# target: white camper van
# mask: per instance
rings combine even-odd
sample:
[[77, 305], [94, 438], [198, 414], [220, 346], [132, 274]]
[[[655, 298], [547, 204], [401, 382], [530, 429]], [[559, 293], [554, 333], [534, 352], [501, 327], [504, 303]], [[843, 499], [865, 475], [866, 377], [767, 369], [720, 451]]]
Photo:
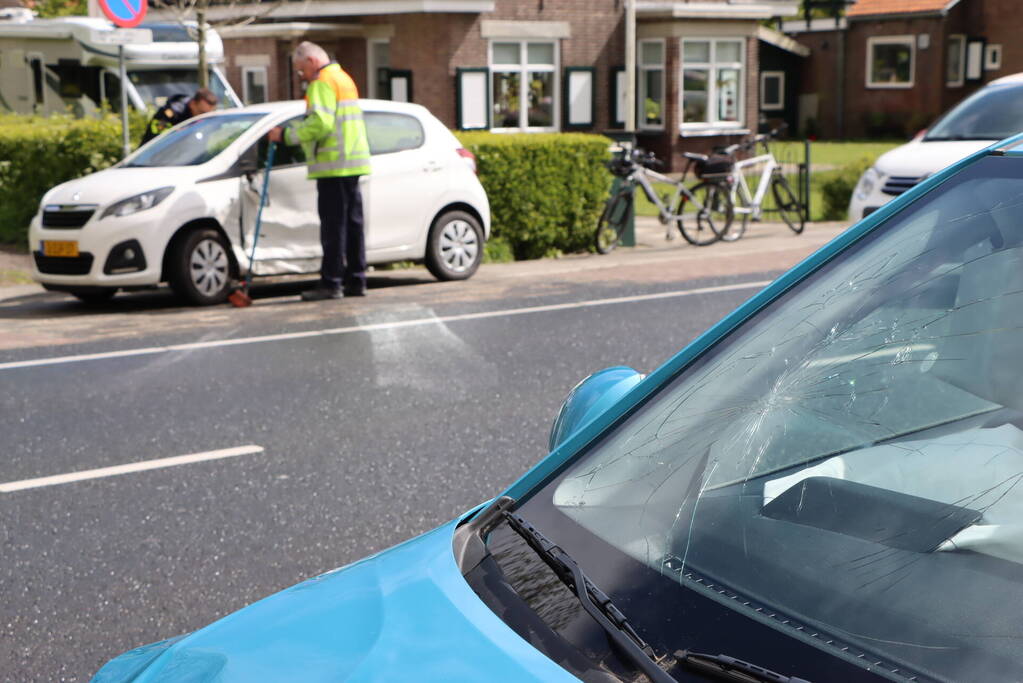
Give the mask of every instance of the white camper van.
[[[71, 112], [79, 116], [94, 114], [104, 103], [113, 111], [119, 111], [121, 100], [117, 45], [103, 38], [116, 28], [106, 19], [82, 17], [35, 19], [30, 13], [14, 10], [0, 15], [0, 111], [43, 114]], [[128, 106], [139, 110], [160, 107], [170, 95], [193, 92], [198, 86], [198, 49], [187, 28], [177, 24], [144, 23], [137, 27], [152, 32], [152, 43], [125, 45]], [[223, 61], [223, 45], [218, 33], [210, 29], [207, 33], [206, 50], [210, 73], [209, 84], [220, 100], [222, 107], [240, 106], [240, 102], [218, 67]]]

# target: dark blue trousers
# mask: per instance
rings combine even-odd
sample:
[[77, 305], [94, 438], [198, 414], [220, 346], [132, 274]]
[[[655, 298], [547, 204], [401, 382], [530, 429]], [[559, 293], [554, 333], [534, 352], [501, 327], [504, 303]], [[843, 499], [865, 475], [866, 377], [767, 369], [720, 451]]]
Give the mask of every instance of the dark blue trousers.
[[365, 287], [366, 267], [364, 223], [361, 193], [359, 187], [359, 176], [349, 176], [317, 179], [318, 209], [320, 220], [320, 237], [323, 253], [321, 268], [321, 286], [333, 289], [348, 288], [360, 289]]

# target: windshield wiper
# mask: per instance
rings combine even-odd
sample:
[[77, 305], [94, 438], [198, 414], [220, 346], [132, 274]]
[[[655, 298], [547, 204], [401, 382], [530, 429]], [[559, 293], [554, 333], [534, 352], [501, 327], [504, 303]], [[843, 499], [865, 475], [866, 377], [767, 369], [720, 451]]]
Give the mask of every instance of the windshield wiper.
[[476, 567], [487, 552], [483, 538], [503, 519], [538, 555], [576, 597], [584, 609], [602, 628], [624, 656], [654, 683], [679, 683], [665, 670], [680, 666], [714, 678], [752, 683], [810, 683], [804, 679], [785, 676], [756, 665], [724, 655], [701, 654], [682, 650], [675, 653], [673, 657], [657, 655], [635, 630], [626, 617], [613, 603], [610, 598], [589, 579], [571, 556], [520, 516], [509, 511], [516, 501], [508, 497], [500, 497], [456, 532], [455, 552], [458, 563], [465, 575]]
[[664, 658], [658, 658], [651, 647], [636, 632], [625, 616], [612, 602], [609, 597], [598, 588], [588, 579], [574, 559], [558, 546], [548, 539], [527, 521], [514, 513], [504, 511], [503, 516], [510, 528], [518, 533], [575, 595], [584, 609], [603, 629], [610, 639], [631, 662], [654, 683], [679, 683], [657, 664]]
[[984, 141], [988, 140], [997, 141], [1007, 136], [997, 137], [992, 137], [988, 135], [979, 136], [975, 135], [951, 135], [949, 136], [934, 136], [936, 137], [925, 136], [922, 141]]
[[786, 676], [741, 660], [725, 655], [715, 655], [685, 651], [675, 652], [675, 660], [678, 664], [723, 680], [740, 681], [763, 683], [810, 683], [804, 679]]

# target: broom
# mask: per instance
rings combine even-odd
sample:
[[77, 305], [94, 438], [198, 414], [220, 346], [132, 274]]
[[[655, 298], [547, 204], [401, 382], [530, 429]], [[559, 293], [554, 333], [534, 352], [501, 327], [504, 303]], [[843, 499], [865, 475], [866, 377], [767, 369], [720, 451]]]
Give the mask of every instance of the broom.
[[251, 285], [253, 274], [255, 253], [260, 233], [262, 212], [266, 202], [270, 180], [270, 173], [273, 163], [276, 143], [270, 141], [268, 152], [263, 184], [260, 196], [259, 206], [257, 211], [253, 241], [249, 262], [249, 268], [241, 288], [235, 290], [228, 297], [229, 302], [235, 307], [241, 308], [250, 306], [253, 302], [248, 292]]

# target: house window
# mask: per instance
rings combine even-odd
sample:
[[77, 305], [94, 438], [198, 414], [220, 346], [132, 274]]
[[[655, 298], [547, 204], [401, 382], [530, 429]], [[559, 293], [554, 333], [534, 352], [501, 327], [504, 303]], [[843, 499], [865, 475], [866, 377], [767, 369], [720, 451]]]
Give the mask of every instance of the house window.
[[965, 64], [965, 49], [966, 43], [965, 36], [961, 35], [951, 35], [948, 40], [946, 62], [946, 84], [950, 87], [960, 87], [964, 84]]
[[262, 103], [268, 101], [267, 86], [267, 68], [264, 66], [248, 66], [242, 68], [243, 78], [243, 99], [246, 104], [253, 104]]
[[376, 99], [391, 99], [389, 69], [390, 65], [389, 54], [389, 40], [369, 40], [368, 45], [368, 97]]
[[983, 62], [985, 42], [983, 39], [967, 40], [965, 64], [965, 80], [972, 82], [981, 81], [983, 74]]
[[557, 126], [556, 118], [557, 106], [557, 44], [553, 41], [492, 41], [490, 45], [491, 93], [492, 124], [495, 129], [514, 130], [555, 130]]
[[744, 68], [744, 41], [732, 39], [683, 39], [682, 44], [682, 124], [692, 126], [724, 125], [733, 127], [742, 124]]
[[649, 129], [660, 129], [664, 127], [665, 77], [665, 42], [659, 40], [639, 40], [638, 51], [639, 56], [638, 63], [639, 70], [637, 108], [638, 106], [637, 118], [640, 128]]
[[867, 52], [867, 88], [910, 88], [914, 84], [915, 40], [914, 36], [868, 37]]
[[989, 44], [985, 46], [984, 59], [984, 66], [985, 70], [997, 70], [1001, 68], [1002, 46], [999, 44]]
[[489, 70], [485, 66], [476, 68], [457, 68], [456, 73], [456, 120], [457, 128], [461, 130], [477, 130], [490, 128], [489, 113], [490, 109], [489, 80]]
[[780, 110], [784, 108], [784, 91], [785, 73], [781, 71], [765, 71], [761, 73], [761, 110]]

